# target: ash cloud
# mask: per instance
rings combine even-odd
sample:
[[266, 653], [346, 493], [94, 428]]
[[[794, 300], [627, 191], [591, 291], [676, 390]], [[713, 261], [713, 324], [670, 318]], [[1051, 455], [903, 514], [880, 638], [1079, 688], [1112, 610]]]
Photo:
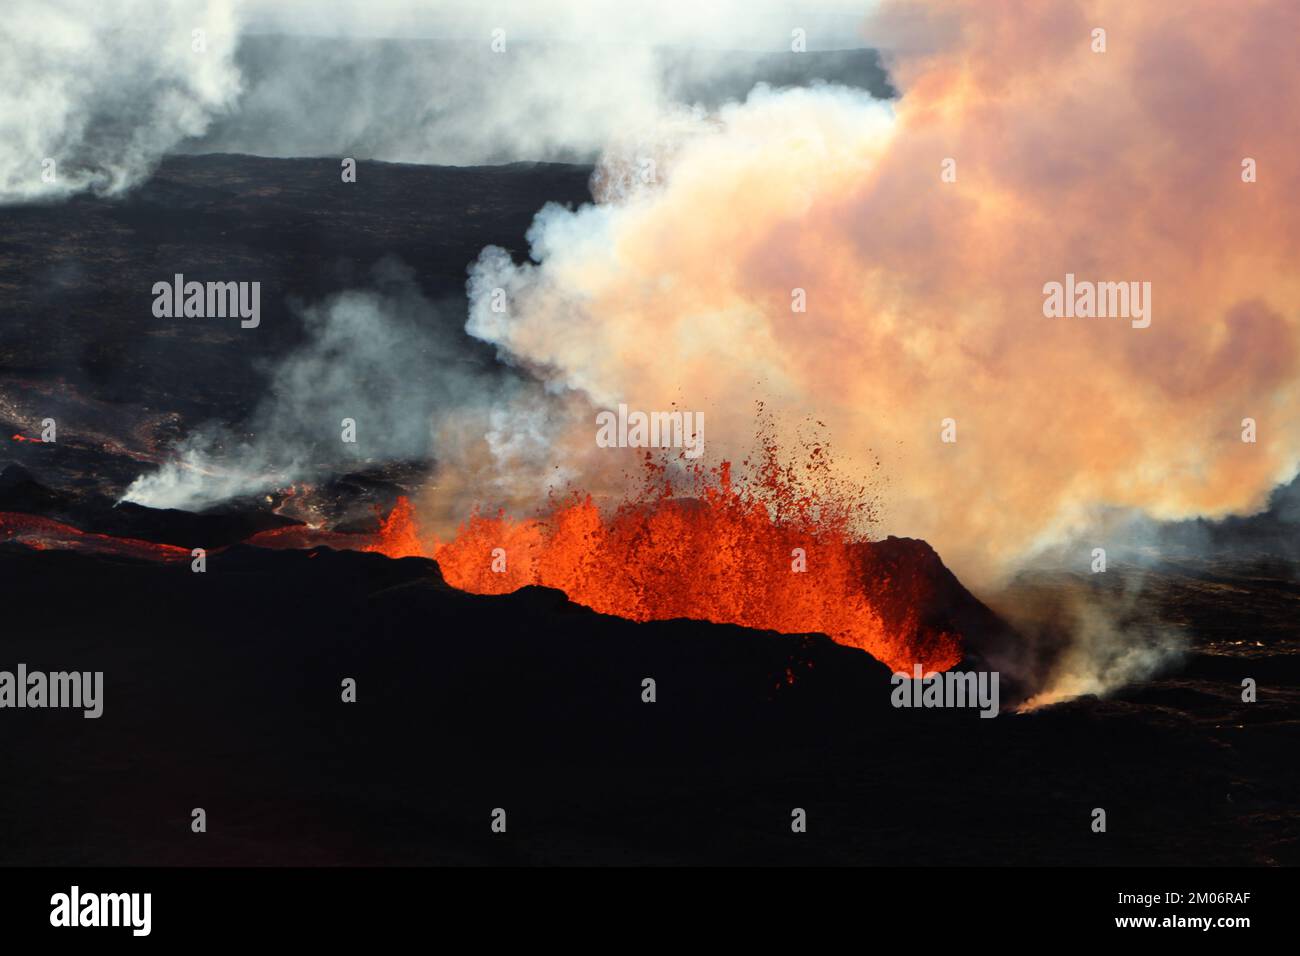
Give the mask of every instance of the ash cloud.
[[795, 87], [829, 78], [859, 84], [881, 96], [892, 93], [875, 52], [854, 49], [819, 56], [656, 47], [644, 43], [568, 37], [532, 40], [508, 39], [505, 53], [490, 48], [491, 19], [475, 33], [463, 39], [360, 39], [350, 36], [251, 35], [242, 40], [236, 60], [248, 88], [238, 110], [219, 119], [203, 136], [183, 144], [184, 152], [233, 152], [282, 157], [341, 155], [395, 162], [453, 165], [495, 164], [520, 160], [592, 163], [609, 143], [653, 127], [665, 113], [694, 107], [715, 108], [730, 99], [743, 99], [760, 76]]
[[[833, 76], [888, 93], [887, 79], [874, 53], [860, 49], [860, 3], [824, 0], [795, 12], [782, 3], [732, 0], [702, 6], [685, 0], [599, 0], [485, 4], [456, 1], [416, 4], [394, 0], [120, 0], [14, 0], [0, 24], [0, 202], [46, 201], [88, 190], [116, 196], [140, 183], [166, 152], [236, 152], [267, 156], [348, 156], [388, 161], [460, 165], [524, 161], [591, 161], [607, 143], [653, 124], [666, 109], [743, 96], [760, 73], [791, 83], [808, 83]], [[811, 50], [843, 50], [815, 65], [788, 52], [796, 28]], [[42, 178], [47, 158], [55, 161], [53, 181]], [[203, 50], [195, 50], [194, 31], [202, 31]]]
[[[185, 139], [202, 134], [213, 117], [232, 107], [241, 87], [231, 59], [239, 37], [235, 3], [224, 0], [123, 0], [109, 4], [91, 0], [12, 0], [0, 18], [0, 203], [54, 200], [87, 190], [109, 195], [119, 194], [145, 179], [163, 155]], [[202, 31], [202, 51], [195, 50], [195, 30]]]
[[[472, 277], [469, 331], [559, 388], [643, 407], [710, 406], [712, 451], [742, 459], [748, 410], [759, 395], [789, 421], [811, 414], [826, 422], [841, 464], [861, 472], [878, 456], [889, 485], [883, 495], [883, 531], [926, 538], [965, 581], [994, 597], [1012, 576], [1072, 540], [1104, 543], [1114, 515], [1129, 514], [1158, 525], [1257, 513], [1300, 465], [1300, 327], [1295, 269], [1300, 233], [1293, 197], [1300, 179], [1292, 162], [1300, 84], [1287, 41], [1300, 27], [1300, 10], [1266, 5], [1231, 10], [1202, 1], [1174, 19], [1122, 3], [1017, 4], [993, 17], [982, 4], [887, 3], [866, 30], [894, 51], [888, 61], [901, 98], [888, 105], [850, 88], [760, 89], [714, 114], [664, 122], [656, 145], [635, 147], [659, 159], [655, 180], [580, 209], [544, 208], [530, 231], [531, 261], [515, 263], [498, 250], [484, 250]], [[1142, 637], [1125, 618], [1132, 596], [1058, 606], [1053, 627], [1069, 646], [1030, 649], [1043, 701], [1106, 689], [1149, 674], [1180, 642], [1165, 629]], [[1111, 318], [1045, 318], [1042, 289], [1069, 274], [1096, 282], [1151, 282], [1155, 303], [1149, 329]], [[505, 316], [489, 311], [486, 291], [505, 289], [512, 306]], [[610, 181], [626, 183], [617, 149], [604, 157]], [[1268, 173], [1249, 183], [1241, 177], [1245, 157]], [[1092, 30], [1108, 29], [1107, 52], [1094, 52]], [[1245, 418], [1257, 422], [1258, 441], [1242, 442]], [[791, 310], [796, 289], [806, 295], [807, 312]], [[956, 442], [940, 440], [947, 419], [954, 420]]]
[[[944, 7], [943, 28], [929, 45], [913, 37], [893, 63], [903, 96], [891, 105], [846, 88], [763, 89], [698, 121], [688, 135], [673, 121], [654, 185], [581, 209], [544, 208], [531, 230], [532, 261], [517, 264], [486, 250], [472, 279], [469, 330], [557, 386], [589, 393], [600, 404], [713, 406], [712, 447], [737, 458], [743, 454], [744, 419], [758, 393], [794, 421], [810, 413], [826, 420], [844, 462], [863, 464], [878, 454], [890, 481], [885, 503], [887, 531], [925, 537], [967, 581], [994, 586], [1033, 553], [1088, 526], [1099, 506], [1139, 511], [1159, 521], [1253, 512], [1296, 470], [1300, 439], [1295, 258], [1300, 235], [1290, 201], [1299, 175], [1282, 161], [1296, 137], [1297, 77], [1282, 43], [1300, 14], [1278, 7], [1228, 13], [1209, 3], [1175, 23], [1116, 5], [1061, 5], [993, 18], [974, 5]], [[1044, 318], [1042, 287], [1070, 273], [1102, 281], [1150, 280], [1155, 291], [1152, 327], [1134, 330], [1126, 320]], [[512, 304], [507, 316], [490, 313], [482, 290], [505, 288]], [[1270, 174], [1248, 185], [1240, 177], [1242, 156], [1259, 157]], [[1089, 49], [1093, 22], [1110, 23], [1110, 51]], [[1243, 417], [1259, 422], [1259, 442], [1241, 442]], [[879, 30], [896, 29], [899, 5], [883, 10]], [[955, 419], [957, 442], [940, 441], [945, 418]], [[790, 309], [794, 289], [807, 293], [807, 313]], [[940, 178], [947, 157], [956, 158], [956, 182]]]

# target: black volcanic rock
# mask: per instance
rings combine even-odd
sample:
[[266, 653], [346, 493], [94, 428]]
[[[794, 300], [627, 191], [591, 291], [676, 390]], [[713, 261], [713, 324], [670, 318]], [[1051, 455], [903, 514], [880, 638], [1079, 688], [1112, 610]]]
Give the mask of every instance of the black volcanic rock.
[[[958, 634], [966, 648], [969, 666], [980, 667], [978, 648], [1015, 643], [1018, 639], [1006, 622], [980, 602], [956, 578], [926, 541], [892, 536], [882, 541], [866, 542], [854, 546], [866, 586], [887, 629], [897, 634], [915, 634], [915, 650], [927, 659], [935, 658], [936, 647]], [[234, 501], [196, 513], [170, 509], [151, 509], [127, 502], [115, 503], [90, 493], [74, 494], [46, 489], [15, 464], [0, 474], [0, 511], [37, 515], [59, 521], [82, 531], [191, 548], [219, 549], [243, 542], [260, 532], [302, 524], [271, 509], [271, 503], [262, 499]], [[352, 520], [335, 525], [334, 532], [373, 534], [378, 530], [378, 515], [372, 512], [369, 520]], [[335, 484], [357, 491], [385, 491], [383, 484], [360, 474], [340, 478]], [[1019, 691], [1008, 684], [1006, 702], [1013, 703], [1020, 698]], [[691, 499], [677, 499], [676, 506], [690, 509], [698, 504]]]
[[[432, 333], [458, 344], [467, 360], [494, 369], [495, 351], [464, 333], [466, 268], [486, 245], [498, 245], [520, 258], [526, 254], [525, 234], [536, 212], [549, 201], [569, 205], [588, 201], [591, 167], [523, 163], [497, 167], [435, 167], [363, 162], [357, 183], [341, 183], [337, 158], [279, 160], [230, 155], [168, 157], [142, 187], [121, 200], [79, 196], [63, 204], [0, 207], [0, 433], [0, 462], [17, 461], [46, 483], [94, 485], [103, 494], [119, 495], [138, 474], [154, 470], [168, 447], [201, 423], [241, 424], [266, 392], [269, 370], [305, 340], [300, 308], [346, 290], [369, 287], [378, 263], [404, 262], [430, 306], [424, 319]], [[178, 273], [197, 281], [221, 280], [261, 282], [261, 325], [242, 330], [237, 321], [153, 317], [153, 285]], [[58, 421], [58, 445], [12, 441], [12, 433], [34, 438], [33, 427], [48, 416]]]
[[894, 630], [914, 626], [924, 641], [944, 631], [963, 635], [968, 655], [977, 656], [981, 647], [993, 646], [1017, 640], [1010, 626], [966, 589], [927, 542], [917, 539], [889, 536], [883, 540], [857, 545], [865, 579], [883, 594], [877, 608], [886, 626]]
[[[208, 571], [72, 553], [0, 548], [0, 601], [7, 610], [0, 666], [104, 671], [104, 713], [97, 721], [63, 710], [0, 712], [0, 774], [10, 784], [0, 808], [0, 864], [137, 864], [542, 863], [1252, 863], [1296, 858], [1285, 793], [1297, 778], [1282, 704], [1264, 702], [1250, 731], [1231, 730], [1247, 706], [1218, 700], [1204, 722], [1173, 707], [1203, 708], [1206, 694], [1162, 695], [1153, 702], [1081, 700], [1049, 711], [981, 720], [974, 711], [894, 709], [887, 669], [865, 654], [819, 638], [684, 621], [639, 624], [597, 614], [537, 587], [500, 597], [468, 595], [445, 586], [433, 562], [327, 550], [283, 552], [237, 547], [209, 558]], [[1087, 826], [1092, 806], [1108, 807], [1112, 826], [1103, 841]], [[508, 837], [490, 833], [490, 813], [508, 810]], [[208, 833], [189, 831], [193, 807], [208, 811]], [[790, 832], [794, 807], [808, 813], [808, 832]], [[341, 702], [343, 679], [357, 680], [357, 703]], [[646, 677], [656, 681], [656, 702], [641, 700]]]
[[10, 463], [0, 473], [0, 510], [45, 515], [56, 513], [70, 505], [74, 499], [72, 495], [52, 490], [37, 482], [26, 469], [19, 465]]

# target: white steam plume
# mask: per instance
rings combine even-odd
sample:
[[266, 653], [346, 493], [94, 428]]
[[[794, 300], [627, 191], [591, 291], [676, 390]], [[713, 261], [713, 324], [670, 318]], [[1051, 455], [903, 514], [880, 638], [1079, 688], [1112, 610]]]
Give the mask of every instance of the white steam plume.
[[163, 155], [184, 139], [202, 134], [214, 116], [231, 107], [239, 91], [239, 76], [231, 60], [239, 38], [235, 3], [221, 0], [9, 0], [0, 16], [0, 203], [55, 199], [86, 190], [115, 195], [143, 181]]

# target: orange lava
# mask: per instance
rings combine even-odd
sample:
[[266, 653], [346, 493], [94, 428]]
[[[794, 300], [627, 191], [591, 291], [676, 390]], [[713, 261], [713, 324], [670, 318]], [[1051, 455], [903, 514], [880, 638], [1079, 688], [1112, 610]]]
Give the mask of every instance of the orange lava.
[[343, 533], [300, 525], [289, 525], [256, 533], [243, 543], [250, 546], [278, 550], [305, 550], [321, 547], [327, 547], [337, 550], [352, 550], [369, 551], [374, 550], [374, 535]]
[[[729, 462], [709, 470], [695, 464], [680, 472], [647, 456], [644, 488], [612, 510], [602, 510], [590, 497], [576, 494], [553, 501], [534, 518], [472, 514], [449, 542], [422, 537], [412, 502], [402, 496], [374, 536], [340, 533], [298, 525], [260, 532], [245, 543], [269, 548], [356, 548], [393, 557], [435, 557], [448, 584], [476, 594], [504, 594], [532, 584], [558, 589], [575, 602], [601, 612], [639, 621], [688, 618], [795, 634], [818, 633], [867, 652], [896, 671], [943, 671], [961, 662], [962, 638], [924, 613], [944, 600], [934, 592], [937, 557], [921, 542], [896, 542], [882, 551], [861, 530], [873, 517], [865, 489], [835, 482], [823, 447], [814, 444], [799, 467], [779, 464], [774, 444], [766, 441], [745, 485], [734, 483]], [[189, 561], [187, 548], [86, 532], [46, 517], [0, 512], [0, 538], [36, 549], [76, 550], [169, 562]]]
[[422, 556], [426, 553], [419, 536], [413, 506], [407, 497], [401, 496], [397, 501], [391, 513], [381, 524], [376, 541], [365, 547], [364, 551], [381, 553], [394, 558]]
[[[370, 549], [394, 556], [425, 554], [436, 558], [449, 585], [479, 594], [503, 594], [531, 584], [560, 589], [572, 600], [601, 612], [641, 621], [689, 618], [792, 633], [822, 633], [843, 644], [861, 648], [896, 670], [945, 670], [962, 659], [960, 635], [918, 625], [918, 615], [905, 603], [914, 597], [881, 578], [854, 527], [863, 503], [841, 493], [810, 490], [805, 476], [776, 465], [773, 448], [767, 447], [755, 490], [736, 488], [728, 463], [710, 471], [696, 470], [690, 497], [677, 497], [662, 467], [648, 465], [653, 479], [646, 492], [606, 516], [589, 497], [574, 496], [556, 503], [535, 519], [472, 515], [452, 540], [423, 547], [411, 502], [401, 498]], [[827, 478], [821, 448], [814, 448], [807, 469], [815, 480]]]
[[171, 562], [189, 561], [191, 557], [191, 550], [172, 545], [82, 531], [70, 525], [48, 518], [18, 513], [0, 512], [0, 540], [21, 544], [36, 550], [70, 550], [138, 559]]

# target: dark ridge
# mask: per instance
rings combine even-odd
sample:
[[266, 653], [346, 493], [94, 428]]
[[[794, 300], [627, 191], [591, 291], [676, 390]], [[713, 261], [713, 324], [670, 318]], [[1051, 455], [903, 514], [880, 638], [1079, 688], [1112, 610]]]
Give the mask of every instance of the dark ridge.
[[[0, 594], [7, 616], [2, 668], [102, 670], [105, 714], [95, 721], [64, 710], [5, 711], [0, 773], [11, 785], [0, 809], [0, 861], [7, 864], [678, 863], [785, 864], [1242, 864], [1298, 861], [1291, 811], [1297, 769], [1279, 704], [1217, 701], [1201, 724], [1204, 692], [1111, 702], [1084, 699], [1046, 712], [981, 720], [974, 711], [894, 709], [887, 669], [865, 654], [826, 640], [685, 621], [635, 624], [573, 606], [555, 592], [531, 587], [504, 597], [473, 596], [447, 588], [429, 561], [333, 551], [280, 552], [238, 547], [209, 558], [207, 572], [82, 554], [0, 549]], [[1092, 806], [1106, 806], [1112, 826], [1102, 840], [1087, 825]], [[508, 840], [489, 832], [494, 806], [509, 812]], [[209, 833], [190, 833], [190, 809], [207, 810]], [[808, 811], [808, 833], [790, 832], [794, 807]], [[341, 702], [341, 681], [357, 680], [357, 703]], [[657, 702], [641, 702], [644, 678], [656, 680]], [[1251, 711], [1251, 734], [1230, 729]]]

